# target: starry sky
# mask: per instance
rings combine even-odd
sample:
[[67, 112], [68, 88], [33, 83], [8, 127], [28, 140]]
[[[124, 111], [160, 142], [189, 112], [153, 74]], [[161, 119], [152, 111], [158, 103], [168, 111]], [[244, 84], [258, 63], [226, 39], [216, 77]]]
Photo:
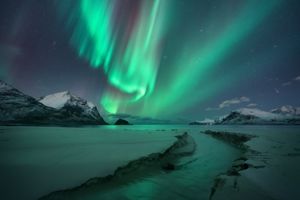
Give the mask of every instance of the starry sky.
[[267, 110], [284, 105], [300, 106], [300, 37], [299, 14], [300, 2], [296, 0], [155, 0], [66, 0], [62, 1], [54, 0], [0, 0], [0, 78], [27, 94], [38, 97], [57, 92], [68, 90], [97, 104], [100, 110], [115, 114], [125, 114], [137, 116], [170, 119], [194, 119], [212, 118], [223, 115], [234, 109], [245, 107], [258, 108]]

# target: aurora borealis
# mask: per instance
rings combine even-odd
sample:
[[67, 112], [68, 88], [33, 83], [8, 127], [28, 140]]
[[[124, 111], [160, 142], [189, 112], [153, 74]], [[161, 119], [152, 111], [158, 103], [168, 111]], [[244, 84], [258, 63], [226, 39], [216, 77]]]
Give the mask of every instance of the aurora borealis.
[[[0, 39], [1, 78], [13, 82], [36, 96], [41, 96], [48, 91], [72, 90], [76, 93], [98, 102], [98, 106], [112, 114], [123, 113], [147, 117], [166, 117], [175, 116], [193, 118], [201, 116], [214, 115], [223, 111], [207, 112], [206, 108], [215, 106], [224, 100], [244, 96], [250, 97], [254, 103], [267, 107], [277, 106], [284, 103], [296, 104], [295, 98], [290, 98], [300, 87], [296, 84], [283, 88], [282, 83], [287, 82], [300, 74], [299, 63], [296, 56], [299, 51], [299, 28], [297, 28], [297, 1], [269, 0], [264, 1], [254, 0], [239, 1], [231, 0], [226, 2], [219, 0], [209, 1], [185, 0], [105, 0], [53, 1], [35, 2], [37, 1], [25, 1], [15, 13], [19, 15], [11, 15], [9, 10], [16, 9], [17, 2], [6, 3], [6, 12], [1, 12], [7, 19], [3, 24]], [[272, 102], [273, 106], [267, 104], [274, 98], [279, 101]], [[27, 68], [24, 73], [24, 64]]]
[[[136, 106], [136, 104], [144, 104], [147, 108], [151, 106], [152, 110], [139, 108], [146, 115], [156, 115], [156, 112], [162, 112], [167, 107], [174, 104], [178, 101], [182, 101], [185, 94], [190, 92], [190, 89], [194, 90], [193, 85], [199, 80], [201, 81], [207, 72], [214, 69], [217, 63], [234, 48], [234, 43], [238, 42], [248, 35], [252, 29], [264, 19], [280, 1], [278, 0], [270, 1], [258, 8], [254, 16], [253, 13], [257, 5], [254, 1], [246, 3], [237, 14], [236, 18], [232, 20], [231, 25], [222, 32], [212, 39], [206, 44], [202, 44], [194, 38], [185, 42], [190, 45], [190, 49], [186, 56], [182, 52], [172, 65], [175, 72], [167, 87], [152, 94], [155, 87], [157, 73], [160, 63], [159, 46], [163, 36], [162, 25], [166, 30], [169, 25], [162, 21], [168, 21], [164, 15], [168, 10], [173, 8], [170, 1], [164, 1], [159, 0], [149, 1], [140, 1], [137, 10], [137, 14], [129, 22], [125, 20], [123, 29], [114, 26], [119, 24], [112, 21], [117, 18], [118, 10], [114, 17], [114, 11], [118, 4], [123, 4], [119, 1], [83, 0], [78, 2], [78, 6], [70, 11], [68, 22], [75, 25], [72, 35], [71, 42], [73, 46], [77, 49], [79, 56], [86, 58], [92, 67], [98, 68], [99, 66], [103, 66], [110, 85], [115, 88], [115, 92], [109, 89], [105, 91], [101, 99], [102, 106], [110, 113], [126, 113], [128, 106]], [[191, 102], [196, 101], [202, 96], [207, 94], [200, 92], [187, 100], [186, 105], [178, 105], [172, 112], [179, 110], [179, 111]], [[68, 7], [59, 4], [71, 4], [67, 1], [59, 3], [58, 7]], [[201, 57], [201, 60], [195, 62], [192, 58], [198, 58]], [[167, 91], [168, 97], [161, 99]], [[177, 50], [181, 51], [182, 47]], [[65, 13], [65, 10], [60, 11]]]
[[[106, 89], [100, 100], [102, 106], [110, 113], [117, 113], [126, 105], [141, 101], [152, 93], [154, 89], [156, 80], [157, 72], [160, 62], [160, 52], [161, 42], [166, 24], [164, 23], [166, 2], [161, 0], [134, 2], [134, 4], [138, 4], [133, 12], [124, 19], [119, 19], [123, 6], [124, 2], [120, 1], [98, 0], [82, 0], [71, 10], [60, 9], [61, 7], [66, 9], [71, 2], [67, 1], [60, 1], [57, 5], [61, 13], [65, 13], [69, 11], [67, 19], [62, 19], [69, 22], [69, 26], [73, 27], [73, 32], [71, 38], [71, 43], [77, 50], [79, 56], [85, 58], [89, 62], [91, 67], [98, 68], [102, 66], [107, 77], [108, 83], [111, 87]], [[122, 22], [113, 23], [119, 20]]]

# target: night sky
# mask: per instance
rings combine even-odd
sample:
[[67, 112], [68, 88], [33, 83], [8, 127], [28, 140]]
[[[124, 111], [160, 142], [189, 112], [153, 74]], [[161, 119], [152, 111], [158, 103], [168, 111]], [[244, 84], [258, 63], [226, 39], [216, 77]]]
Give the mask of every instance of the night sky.
[[68, 90], [95, 103], [99, 108], [115, 114], [119, 113], [158, 118], [168, 118], [199, 119], [224, 115], [233, 109], [249, 107], [267, 110], [284, 105], [300, 106], [300, 2], [296, 0], [159, 0], [152, 1], [132, 0], [64, 0], [60, 1], [50, 0], [0, 0], [0, 78], [27, 94], [38, 97], [57, 92]]

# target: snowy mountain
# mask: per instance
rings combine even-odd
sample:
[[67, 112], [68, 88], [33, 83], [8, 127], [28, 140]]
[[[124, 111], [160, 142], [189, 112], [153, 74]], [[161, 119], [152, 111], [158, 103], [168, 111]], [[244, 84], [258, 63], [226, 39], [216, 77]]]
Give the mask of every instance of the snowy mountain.
[[80, 118], [87, 118], [91, 120], [98, 120], [103, 121], [103, 120], [98, 111], [96, 106], [92, 103], [85, 100], [79, 97], [75, 96], [66, 91], [57, 93], [49, 95], [48, 95], [39, 99], [39, 102], [45, 105], [46, 106], [53, 108], [60, 111], [62, 113], [69, 114], [72, 118], [80, 120]]
[[49, 108], [40, 103], [33, 98], [29, 96], [24, 94], [18, 90], [9, 85], [2, 81], [0, 81], [0, 124], [6, 124], [15, 123], [26, 124], [32, 122], [41, 122], [47, 119], [47, 116], [54, 111], [52, 108]]
[[91, 103], [89, 103], [79, 98], [70, 98], [70, 101], [66, 101], [64, 105], [60, 109], [55, 108], [45, 105], [34, 98], [24, 94], [10, 85], [0, 80], [0, 125], [36, 125], [40, 124], [49, 125], [71, 125], [94, 124], [106, 124], [98, 112], [96, 106], [92, 107]]
[[3, 92], [14, 89], [11, 85], [8, 84], [1, 80], [0, 81], [0, 93]]
[[39, 100], [39, 102], [49, 107], [56, 108], [54, 109], [59, 109], [63, 107], [66, 104], [71, 101], [72, 97], [70, 93], [67, 91], [63, 92], [61, 92], [45, 96], [46, 97], [41, 97]]
[[245, 108], [243, 108], [236, 111], [231, 112], [230, 114], [226, 116], [217, 123], [222, 124], [300, 124], [300, 117], [293, 115], [284, 115], [280, 113], [270, 112], [265, 111], [257, 109]]
[[190, 125], [213, 125], [215, 122], [215, 120], [209, 119], [207, 118], [201, 121], [195, 121], [188, 124]]
[[287, 116], [300, 116], [300, 107], [295, 107], [288, 105], [284, 106], [282, 106], [282, 107], [271, 110], [272, 113], [281, 114]]

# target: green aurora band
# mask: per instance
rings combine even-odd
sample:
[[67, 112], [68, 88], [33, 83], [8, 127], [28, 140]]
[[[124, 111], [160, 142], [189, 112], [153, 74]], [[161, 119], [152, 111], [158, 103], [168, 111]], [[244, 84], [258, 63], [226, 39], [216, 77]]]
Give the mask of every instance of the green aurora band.
[[[223, 79], [206, 84], [211, 77], [221, 66], [221, 62], [235, 50], [240, 41], [244, 40], [272, 11], [279, 4], [281, 0], [270, 0], [266, 1], [252, 0], [245, 1], [241, 9], [235, 13], [235, 17], [228, 24], [218, 27], [218, 31], [204, 41], [195, 36], [183, 41], [180, 47], [172, 58], [167, 67], [163, 65], [162, 58], [163, 53], [162, 40], [167, 34], [172, 23], [176, 23], [176, 10], [172, 5], [172, 0], [155, 0], [151, 1], [141, 0], [138, 13], [133, 27], [130, 27], [130, 34], [126, 34], [128, 30], [128, 21], [121, 19], [115, 19], [115, 6], [122, 0], [80, 0], [72, 10], [68, 8], [69, 1], [61, 1], [57, 4], [60, 12], [68, 15], [67, 25], [71, 31], [71, 44], [77, 51], [79, 56], [87, 60], [93, 68], [102, 67], [107, 77], [109, 87], [107, 87], [100, 100], [102, 106], [110, 113], [127, 113], [154, 117], [159, 114], [159, 116], [170, 115], [180, 111], [204, 100], [233, 83], [241, 73], [247, 70], [243, 67], [224, 75]], [[114, 22], [117, 20], [125, 24], [125, 28]]]

